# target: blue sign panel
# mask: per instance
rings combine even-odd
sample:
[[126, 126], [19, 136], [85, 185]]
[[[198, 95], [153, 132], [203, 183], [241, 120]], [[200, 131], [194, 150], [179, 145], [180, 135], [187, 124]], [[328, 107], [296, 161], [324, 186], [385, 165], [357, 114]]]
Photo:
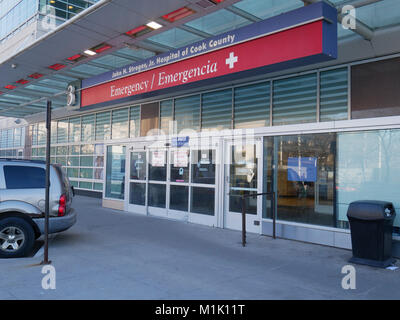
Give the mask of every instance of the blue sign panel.
[[172, 147], [179, 147], [188, 146], [189, 142], [189, 136], [185, 136], [187, 137], [176, 137], [171, 139], [171, 143]]
[[288, 157], [288, 181], [316, 182], [317, 178], [317, 158], [311, 157], [299, 157], [301, 158], [293, 157]]

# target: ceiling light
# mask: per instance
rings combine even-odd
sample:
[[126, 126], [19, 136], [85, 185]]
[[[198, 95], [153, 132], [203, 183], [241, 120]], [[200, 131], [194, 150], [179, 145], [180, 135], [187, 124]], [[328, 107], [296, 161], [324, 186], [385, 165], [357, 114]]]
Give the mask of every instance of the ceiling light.
[[168, 21], [172, 23], [188, 16], [194, 13], [195, 13], [195, 11], [191, 9], [186, 7], [183, 7], [179, 9], [162, 16], [163, 19]]
[[151, 28], [156, 30], [157, 29], [161, 28], [162, 26], [162, 25], [154, 21], [152, 21], [146, 24], [146, 25]]
[[112, 46], [104, 43], [102, 44], [101, 44], [91, 49], [93, 50], [97, 53], [101, 53], [111, 48], [112, 48]]
[[129, 36], [136, 37], [138, 37], [142, 35], [151, 31], [152, 31], [152, 29], [145, 25], [142, 25], [126, 32], [125, 34]]
[[38, 79], [44, 76], [42, 75], [44, 74], [35, 73], [28, 76], [29, 77], [34, 79]]
[[69, 60], [67, 61], [77, 62], [85, 58], [86, 57], [80, 54], [77, 54], [72, 56], [66, 59]]
[[89, 49], [87, 50], [84, 51], [84, 52], [86, 55], [93, 56], [97, 54], [97, 53]]
[[57, 64], [52, 65], [47, 68], [49, 68], [57, 71], [67, 66], [65, 66], [65, 65], [57, 63]]
[[29, 81], [24, 79], [19, 79], [21, 80], [16, 81], [16, 83], [24, 85], [25, 84], [29, 83]]

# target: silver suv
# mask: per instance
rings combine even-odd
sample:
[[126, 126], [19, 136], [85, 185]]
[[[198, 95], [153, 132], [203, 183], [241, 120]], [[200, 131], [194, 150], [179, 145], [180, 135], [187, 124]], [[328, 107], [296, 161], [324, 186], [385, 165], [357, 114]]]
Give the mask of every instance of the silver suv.
[[[33, 160], [0, 159], [0, 257], [10, 258], [26, 256], [32, 251], [36, 239], [40, 237], [44, 232], [45, 192], [45, 162]], [[54, 233], [63, 231], [71, 227], [76, 221], [76, 214], [72, 206], [73, 190], [63, 169], [60, 165], [51, 164], [50, 169], [50, 192], [49, 233]]]

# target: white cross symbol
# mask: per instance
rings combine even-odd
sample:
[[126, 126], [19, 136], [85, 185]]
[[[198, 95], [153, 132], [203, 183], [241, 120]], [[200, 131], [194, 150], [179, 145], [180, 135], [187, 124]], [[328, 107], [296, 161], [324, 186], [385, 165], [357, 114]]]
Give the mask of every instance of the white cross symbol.
[[229, 68], [231, 69], [234, 68], [234, 63], [238, 62], [238, 57], [236, 56], [234, 56], [234, 52], [230, 52], [229, 58], [226, 59], [226, 64], [229, 64]]

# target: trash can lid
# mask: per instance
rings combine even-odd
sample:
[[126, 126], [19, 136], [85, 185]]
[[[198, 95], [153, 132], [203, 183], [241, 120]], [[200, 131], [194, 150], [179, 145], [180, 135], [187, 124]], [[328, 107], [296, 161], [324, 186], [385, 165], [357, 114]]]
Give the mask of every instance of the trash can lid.
[[394, 219], [396, 214], [392, 203], [386, 201], [364, 200], [359, 201], [351, 202], [348, 208], [347, 215], [350, 218], [355, 218], [363, 220], [377, 220], [390, 219], [388, 218]]

